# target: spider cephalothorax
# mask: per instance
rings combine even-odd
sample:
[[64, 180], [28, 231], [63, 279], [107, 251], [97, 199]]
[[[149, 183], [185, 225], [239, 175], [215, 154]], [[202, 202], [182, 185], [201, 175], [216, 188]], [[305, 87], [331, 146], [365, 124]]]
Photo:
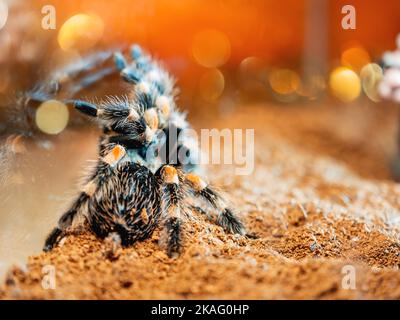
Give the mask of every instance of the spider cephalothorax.
[[[131, 62], [127, 63], [125, 56], [119, 52], [114, 53], [115, 67], [101, 69], [71, 86], [73, 94], [82, 87], [93, 83], [114, 71], [118, 71], [123, 79], [132, 86], [128, 95], [123, 97], [110, 97], [100, 103], [92, 103], [80, 100], [66, 100], [82, 113], [97, 118], [103, 129], [99, 145], [99, 157], [96, 167], [86, 180], [81, 192], [69, 210], [60, 217], [58, 224], [46, 239], [44, 250], [51, 250], [66, 234], [83, 217], [92, 232], [101, 238], [116, 237], [123, 246], [127, 246], [138, 240], [148, 237], [157, 226], [161, 226], [165, 231], [169, 256], [177, 256], [181, 250], [181, 235], [182, 227], [189, 207], [189, 198], [198, 197], [207, 202], [217, 213], [216, 222], [228, 232], [245, 235], [244, 225], [237, 219], [222, 197], [193, 171], [197, 167], [191, 157], [198, 151], [193, 149], [193, 143], [186, 143], [185, 139], [171, 139], [169, 133], [173, 128], [177, 133], [189, 127], [184, 115], [178, 111], [175, 105], [173, 81], [167, 72], [163, 70], [157, 62], [153, 60], [136, 45], [131, 47], [130, 56]], [[51, 81], [52, 92], [56, 92], [66, 78], [71, 78], [80, 71], [78, 67], [69, 67]], [[108, 55], [93, 55], [89, 65], [96, 66], [96, 59], [103, 61]], [[186, 157], [184, 162], [178, 157], [173, 157], [183, 149]], [[168, 149], [167, 153], [158, 151]], [[85, 71], [90, 69], [86, 64]]]

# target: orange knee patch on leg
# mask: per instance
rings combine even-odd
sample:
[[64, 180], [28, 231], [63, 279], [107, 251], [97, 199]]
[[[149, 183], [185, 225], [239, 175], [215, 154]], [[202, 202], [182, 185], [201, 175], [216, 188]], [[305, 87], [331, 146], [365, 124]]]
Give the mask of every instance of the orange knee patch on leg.
[[146, 110], [146, 112], [144, 114], [144, 118], [146, 123], [152, 130], [156, 130], [158, 127], [159, 122], [158, 115], [155, 109], [153, 108]]
[[186, 175], [186, 179], [191, 185], [194, 189], [198, 191], [202, 190], [207, 187], [207, 183], [197, 175], [190, 173]]
[[103, 160], [107, 163], [111, 165], [114, 164], [124, 157], [126, 153], [125, 149], [121, 146], [120, 145], [116, 145], [106, 156], [104, 156]]
[[161, 96], [157, 98], [156, 103], [157, 108], [159, 109], [164, 117], [168, 117], [170, 113], [170, 103], [167, 97], [165, 96]]
[[166, 166], [163, 168], [162, 175], [163, 179], [165, 183], [174, 183], [178, 184], [179, 182], [178, 173], [176, 169], [172, 166]]

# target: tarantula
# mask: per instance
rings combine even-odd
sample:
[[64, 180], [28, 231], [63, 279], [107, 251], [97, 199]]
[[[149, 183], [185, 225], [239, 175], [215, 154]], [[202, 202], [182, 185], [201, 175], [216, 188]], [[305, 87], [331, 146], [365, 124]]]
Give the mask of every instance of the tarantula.
[[[182, 229], [184, 221], [189, 217], [194, 206], [188, 203], [190, 198], [202, 198], [217, 212], [216, 221], [225, 231], [242, 235], [246, 234], [244, 226], [217, 191], [195, 173], [196, 165], [192, 159], [197, 151], [188, 137], [174, 138], [170, 131], [178, 133], [189, 127], [184, 114], [178, 111], [174, 101], [175, 97], [174, 81], [158, 62], [154, 60], [137, 45], [133, 45], [128, 54], [117, 51], [112, 54], [114, 67], [95, 70], [102, 61], [109, 58], [110, 54], [96, 54], [86, 59], [86, 65], [77, 65], [65, 69], [29, 98], [40, 101], [45, 100], [57, 93], [61, 86], [81, 72], [80, 68], [91, 73], [78, 83], [73, 84], [69, 91], [73, 93], [96, 82], [115, 71], [131, 86], [128, 96], [112, 96], [99, 103], [80, 100], [64, 100], [84, 114], [97, 119], [103, 130], [99, 144], [99, 158], [94, 169], [85, 181], [84, 187], [70, 208], [60, 218], [58, 224], [47, 237], [43, 250], [48, 251], [58, 244], [63, 237], [83, 221], [95, 235], [103, 239], [111, 237], [123, 246], [128, 246], [139, 240], [149, 237], [157, 226], [162, 226], [166, 242], [167, 252], [170, 257], [179, 256], [182, 248]], [[184, 155], [185, 160], [175, 156], [179, 153]]]

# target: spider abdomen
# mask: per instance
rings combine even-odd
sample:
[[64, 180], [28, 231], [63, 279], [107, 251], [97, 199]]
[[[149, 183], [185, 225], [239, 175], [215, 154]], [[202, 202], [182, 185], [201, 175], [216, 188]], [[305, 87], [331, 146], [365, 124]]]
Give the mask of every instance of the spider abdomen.
[[102, 238], [113, 232], [117, 232], [120, 236], [122, 245], [129, 245], [138, 240], [141, 240], [150, 236], [157, 224], [161, 213], [159, 204], [160, 200], [159, 192], [156, 186], [155, 178], [151, 171], [147, 168], [138, 164], [128, 163], [122, 163], [112, 170], [109, 177], [98, 187], [94, 196], [89, 200], [88, 209], [91, 214], [88, 219], [90, 227], [95, 234]]

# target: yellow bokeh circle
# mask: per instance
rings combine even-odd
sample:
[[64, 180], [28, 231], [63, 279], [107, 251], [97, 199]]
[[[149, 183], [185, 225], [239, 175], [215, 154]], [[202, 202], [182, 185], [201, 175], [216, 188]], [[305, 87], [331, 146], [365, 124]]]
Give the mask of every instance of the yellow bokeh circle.
[[341, 64], [346, 67], [351, 69], [357, 72], [360, 72], [363, 67], [367, 64], [371, 62], [371, 59], [369, 53], [363, 48], [359, 46], [357, 46], [349, 48], [342, 53], [341, 60]]
[[342, 101], [345, 102], [350, 102], [358, 98], [361, 92], [361, 82], [359, 77], [356, 72], [348, 68], [344, 67], [339, 67], [334, 69], [330, 75], [329, 83], [332, 94]]
[[220, 31], [212, 29], [205, 29], [196, 34], [194, 37], [192, 45], [192, 55], [196, 62], [202, 66], [209, 68], [213, 68], [218, 67], [224, 64], [229, 59], [231, 52], [231, 47], [230, 42], [226, 34]]
[[362, 68], [360, 76], [361, 76], [362, 86], [365, 93], [372, 101], [376, 102], [380, 101], [380, 98], [378, 90], [379, 85], [383, 78], [383, 70], [379, 65], [374, 63], [370, 63]]
[[269, 83], [271, 87], [276, 93], [280, 94], [285, 95], [293, 93], [297, 91], [301, 84], [301, 80], [299, 76], [295, 71], [288, 69], [276, 69], [272, 70], [269, 76]]
[[66, 127], [68, 123], [69, 119], [69, 111], [67, 106], [61, 102], [56, 100], [49, 100], [44, 102], [40, 105], [36, 111], [35, 120], [37, 126], [43, 133], [54, 135], [59, 133], [63, 131]]
[[77, 14], [68, 19], [62, 26], [59, 31], [58, 36], [58, 42], [60, 46], [64, 50], [84, 50], [89, 48], [95, 45], [99, 41], [103, 34], [104, 29], [104, 25], [103, 21], [99, 17], [95, 15], [81, 14]]
[[225, 86], [225, 80], [223, 75], [221, 71], [217, 69], [210, 69], [205, 72], [201, 77], [199, 83], [199, 91], [202, 98], [206, 101], [211, 102], [216, 101], [220, 97], [224, 90]]

